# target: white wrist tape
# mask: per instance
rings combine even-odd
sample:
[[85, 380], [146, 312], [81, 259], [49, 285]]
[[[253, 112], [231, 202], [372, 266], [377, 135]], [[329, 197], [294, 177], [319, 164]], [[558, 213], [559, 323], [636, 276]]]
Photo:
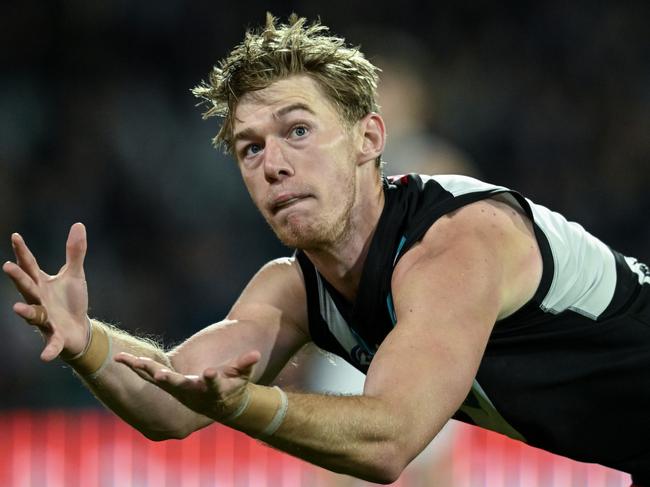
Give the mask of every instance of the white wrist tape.
[[90, 345], [93, 333], [93, 327], [90, 318], [86, 317], [87, 329], [86, 336], [86, 340], [84, 348], [78, 353], [71, 357], [67, 360], [77, 360], [86, 353]]
[[231, 421], [241, 416], [249, 406], [251, 399], [251, 395], [247, 388], [245, 389], [244, 398], [241, 402], [236, 410], [223, 420], [226, 421]]
[[275, 416], [266, 428], [262, 431], [262, 435], [266, 436], [270, 436], [274, 434], [280, 426], [284, 420], [287, 413], [288, 407], [288, 397], [286, 393], [278, 386], [273, 387], [279, 392], [281, 401], [280, 406], [276, 412]]
[[87, 377], [91, 379], [96, 379], [106, 366], [111, 362], [112, 356], [112, 336], [109, 332], [107, 335], [108, 343], [108, 349], [104, 360], [98, 369], [94, 372]]
[[64, 359], [68, 364], [72, 366], [79, 375], [86, 378], [94, 379], [112, 359], [112, 337], [109, 329], [101, 325], [96, 325], [89, 321], [89, 340], [84, 350], [72, 358]]

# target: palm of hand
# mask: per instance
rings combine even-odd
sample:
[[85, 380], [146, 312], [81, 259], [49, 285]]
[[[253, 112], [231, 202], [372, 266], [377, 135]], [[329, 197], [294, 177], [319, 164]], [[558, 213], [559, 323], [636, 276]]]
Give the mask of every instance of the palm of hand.
[[[71, 275], [64, 266], [56, 276], [50, 276], [43, 272], [39, 288], [41, 292], [41, 303], [47, 311], [48, 321], [51, 325], [47, 332], [50, 337], [54, 330], [64, 329], [67, 323], [76, 323], [81, 325], [85, 328], [88, 306], [88, 297], [87, 284], [83, 275], [79, 277]], [[84, 348], [86, 339], [84, 335], [82, 342], [75, 341], [76, 335], [71, 335], [66, 344], [66, 349], [76, 353]]]
[[51, 276], [41, 270], [35, 258], [19, 234], [12, 235], [12, 242], [17, 262], [6, 262], [3, 266], [3, 270], [10, 278], [25, 301], [14, 304], [14, 311], [30, 324], [37, 327], [45, 339], [46, 345], [41, 355], [42, 360], [49, 361], [62, 354], [72, 356], [83, 350], [87, 340], [87, 321], [88, 296], [83, 265], [86, 249], [86, 233], [83, 224], [77, 223], [71, 227], [66, 246], [66, 263], [55, 276]]
[[186, 406], [196, 412], [216, 420], [220, 420], [228, 416], [236, 409], [243, 399], [255, 365], [260, 359], [260, 353], [256, 351], [249, 351], [219, 367], [207, 367], [201, 375], [186, 375], [171, 369], [167, 366], [147, 357], [139, 357], [126, 353], [121, 353], [116, 356], [115, 360], [128, 366], [142, 378], [166, 391]]

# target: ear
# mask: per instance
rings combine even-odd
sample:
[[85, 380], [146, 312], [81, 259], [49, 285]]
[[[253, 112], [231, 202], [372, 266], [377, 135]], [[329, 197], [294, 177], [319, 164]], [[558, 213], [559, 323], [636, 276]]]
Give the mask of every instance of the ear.
[[375, 161], [382, 153], [384, 149], [386, 135], [385, 130], [385, 126], [382, 116], [375, 112], [371, 112], [359, 121], [359, 128], [361, 137], [361, 145], [357, 157], [357, 164], [360, 165], [370, 161]]

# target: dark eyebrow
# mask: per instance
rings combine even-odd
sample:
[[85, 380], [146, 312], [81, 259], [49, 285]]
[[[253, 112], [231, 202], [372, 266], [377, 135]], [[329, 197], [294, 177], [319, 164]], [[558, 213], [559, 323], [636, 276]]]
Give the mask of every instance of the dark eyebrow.
[[[286, 106], [281, 108], [272, 114], [275, 119], [278, 119], [284, 116], [293, 111], [303, 110], [313, 115], [317, 115], [316, 114], [313, 109], [304, 103], [298, 102]], [[233, 135], [233, 144], [242, 139], [247, 139], [254, 138], [255, 131], [249, 128], [247, 128]]]

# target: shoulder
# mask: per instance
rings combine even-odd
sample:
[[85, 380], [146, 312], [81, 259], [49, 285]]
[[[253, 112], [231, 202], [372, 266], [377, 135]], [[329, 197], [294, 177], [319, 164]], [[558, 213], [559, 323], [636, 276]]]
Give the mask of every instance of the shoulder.
[[284, 257], [275, 259], [263, 265], [250, 281], [237, 300], [228, 315], [228, 319], [252, 319], [270, 312], [282, 314], [283, 321], [293, 324], [303, 330], [307, 329], [307, 312], [305, 287], [301, 267], [295, 257]]
[[404, 255], [398, 264], [396, 270], [404, 269], [419, 259], [435, 257], [445, 252], [458, 248], [458, 245], [480, 246], [481, 248], [497, 246], [505, 241], [509, 240], [510, 234], [516, 228], [524, 228], [529, 225], [529, 220], [524, 214], [508, 204], [491, 199], [484, 199], [461, 207], [437, 219], [425, 233], [421, 240], [413, 245]]
[[244, 292], [249, 291], [256, 291], [262, 288], [266, 288], [270, 292], [268, 288], [281, 289], [283, 293], [291, 290], [299, 293], [301, 289], [304, 290], [304, 284], [302, 271], [300, 265], [295, 257], [283, 257], [274, 259], [264, 264], [255, 274], [247, 286]]
[[255, 276], [255, 278], [264, 279], [274, 279], [296, 283], [302, 280], [302, 274], [301, 267], [296, 256], [290, 257], [282, 257], [271, 260], [262, 266]]
[[500, 318], [522, 305], [533, 295], [541, 277], [541, 259], [531, 220], [519, 208], [495, 199], [485, 199], [464, 206], [440, 218], [430, 227], [421, 240], [405, 253], [396, 266], [393, 274], [392, 285], [398, 288], [410, 282], [414, 276], [424, 273], [427, 279], [450, 279], [460, 276], [468, 287], [482, 282], [499, 290], [499, 299], [502, 303]]

